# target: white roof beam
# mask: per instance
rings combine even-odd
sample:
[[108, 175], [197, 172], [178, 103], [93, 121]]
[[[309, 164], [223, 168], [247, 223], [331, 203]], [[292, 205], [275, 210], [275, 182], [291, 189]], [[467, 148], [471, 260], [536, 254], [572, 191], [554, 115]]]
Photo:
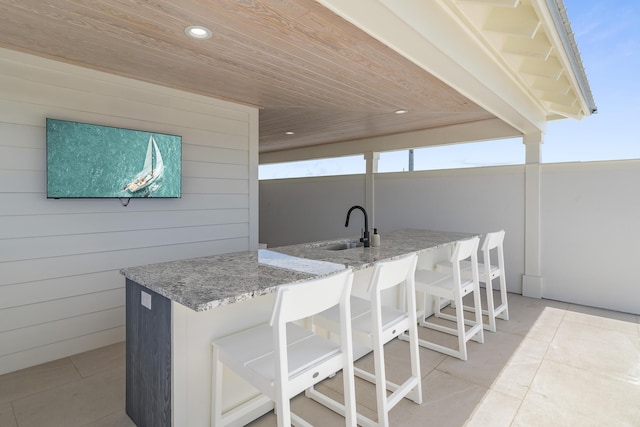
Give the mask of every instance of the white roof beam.
[[458, 143], [498, 139], [521, 137], [523, 133], [498, 119], [489, 119], [478, 121], [417, 131], [350, 141], [348, 145], [340, 142], [307, 147], [262, 153], [259, 156], [259, 164], [279, 163], [320, 158], [326, 158], [353, 155], [368, 152], [381, 152]]
[[533, 8], [529, 6], [521, 5], [516, 8], [503, 8], [497, 7], [493, 9], [483, 27], [484, 31], [492, 31], [532, 39], [536, 34], [541, 24]]
[[513, 8], [517, 7], [521, 0], [463, 0], [463, 2], [470, 3], [480, 4], [499, 7], [509, 7]]
[[571, 108], [576, 104], [577, 100], [576, 95], [572, 93], [564, 95], [552, 92], [546, 92], [542, 94], [541, 99], [550, 103], [551, 104], [555, 104], [565, 106]]
[[566, 106], [553, 103], [548, 103], [550, 112], [555, 113], [563, 117], [568, 117], [580, 120], [584, 116], [580, 105], [575, 105], [571, 107]]
[[565, 7], [562, 0], [531, 0], [532, 5], [539, 13], [544, 22], [549, 22], [553, 24], [544, 30], [552, 42], [559, 47], [563, 47], [557, 49], [557, 55], [568, 70], [568, 77], [578, 89], [579, 100], [582, 105], [582, 118], [596, 112], [596, 108], [586, 75], [581, 60], [573, 34], [571, 30]]
[[568, 94], [571, 89], [571, 85], [564, 75], [557, 79], [550, 79], [542, 77], [535, 77], [533, 82], [531, 86], [533, 89], [538, 90], [545, 92], [554, 92], [565, 95]]
[[395, 0], [317, 0], [322, 4], [409, 59], [480, 106], [523, 133], [527, 133], [544, 130], [546, 126], [546, 117], [542, 104], [531, 95], [522, 90], [521, 83], [510, 74], [506, 65], [498, 62], [485, 44], [481, 43], [458, 14], [446, 4], [449, 0], [428, 1], [416, 0], [399, 1]]
[[501, 50], [506, 54], [510, 54], [529, 57], [542, 60], [547, 60], [553, 50], [553, 47], [543, 32], [538, 32], [534, 38], [530, 39], [519, 37], [506, 37]]
[[559, 79], [563, 72], [563, 68], [558, 59], [554, 57], [550, 57], [545, 61], [537, 60], [539, 59], [528, 58], [523, 61], [520, 68], [520, 72], [555, 80]]

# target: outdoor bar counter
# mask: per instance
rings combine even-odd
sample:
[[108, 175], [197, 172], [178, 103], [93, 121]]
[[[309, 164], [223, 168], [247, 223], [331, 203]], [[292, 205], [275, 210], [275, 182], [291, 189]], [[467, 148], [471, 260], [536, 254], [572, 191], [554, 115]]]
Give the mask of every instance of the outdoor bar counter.
[[[339, 249], [354, 244], [358, 239], [337, 239], [245, 252], [175, 261], [129, 268], [121, 270], [126, 279], [126, 412], [138, 426], [210, 426], [212, 339], [254, 326], [269, 319], [275, 290], [279, 285], [293, 283], [351, 267], [355, 271], [353, 293], [364, 297], [374, 262], [392, 259], [413, 252], [418, 252], [418, 269], [432, 269], [435, 263], [449, 257], [453, 242], [476, 235], [468, 233], [407, 229], [382, 234], [380, 247]], [[239, 379], [225, 373], [223, 404], [228, 410], [258, 393]], [[251, 413], [246, 421], [268, 411], [272, 406], [266, 403]]]

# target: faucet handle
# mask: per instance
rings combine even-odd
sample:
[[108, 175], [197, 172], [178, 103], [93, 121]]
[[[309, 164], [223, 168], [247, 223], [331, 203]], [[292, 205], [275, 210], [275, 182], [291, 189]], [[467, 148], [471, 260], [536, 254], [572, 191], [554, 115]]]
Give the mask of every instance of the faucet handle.
[[368, 230], [361, 229], [361, 236], [359, 240], [364, 243], [364, 247], [370, 247], [370, 234]]

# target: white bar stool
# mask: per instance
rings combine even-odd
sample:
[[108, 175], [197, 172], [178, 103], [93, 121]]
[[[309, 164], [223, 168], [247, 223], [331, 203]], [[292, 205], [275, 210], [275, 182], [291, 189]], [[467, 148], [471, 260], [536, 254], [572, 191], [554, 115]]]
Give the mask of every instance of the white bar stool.
[[[467, 360], [467, 349], [466, 342], [472, 339], [483, 344], [484, 340], [479, 288], [477, 254], [479, 237], [457, 242], [450, 260], [452, 267], [452, 275], [432, 270], [417, 270], [415, 276], [416, 291], [423, 293], [424, 301], [424, 310], [419, 326], [458, 336], [458, 350], [422, 339], [418, 340], [421, 346], [456, 357], [462, 360]], [[456, 322], [456, 329], [426, 321], [427, 297], [430, 295], [435, 297], [435, 316]], [[463, 297], [473, 291], [475, 311], [475, 319], [465, 321], [464, 314], [464, 309], [462, 301]], [[452, 301], [455, 308], [455, 316], [440, 312], [440, 298]], [[472, 279], [463, 279], [461, 275], [462, 262], [470, 257]], [[465, 328], [468, 323], [469, 329]]]
[[[348, 269], [336, 274], [295, 284], [281, 286], [277, 289], [274, 308], [270, 322], [217, 339], [213, 340], [212, 401], [212, 425], [218, 427], [225, 425], [242, 425], [247, 421], [242, 417], [266, 397], [274, 402], [278, 427], [311, 425], [290, 411], [290, 399], [310, 387], [343, 369], [343, 383], [346, 409], [343, 413], [347, 426], [356, 426], [356, 415], [350, 304], [350, 296], [353, 280], [353, 271]], [[222, 380], [223, 364], [259, 390], [265, 396], [260, 396], [222, 414]], [[304, 328], [293, 322], [306, 318], [335, 306], [339, 314], [340, 345]]]
[[[361, 414], [357, 414], [358, 423], [363, 426], [389, 426], [389, 411], [406, 396], [418, 404], [422, 404], [422, 391], [420, 370], [414, 278], [418, 254], [413, 253], [398, 259], [376, 263], [368, 289], [370, 301], [355, 296], [351, 296], [353, 337], [355, 342], [373, 350], [375, 371], [374, 375], [356, 366], [355, 375], [376, 385], [378, 423]], [[409, 343], [411, 366], [411, 376], [400, 385], [392, 383], [386, 379], [383, 345], [409, 330]], [[337, 333], [337, 312], [334, 308], [313, 317], [314, 325]], [[308, 396], [339, 413], [343, 413], [344, 409], [341, 404], [312, 388], [306, 391]], [[381, 292], [395, 287], [402, 291], [401, 304], [403, 310], [383, 304]], [[387, 390], [393, 391], [388, 397]]]
[[[479, 281], [485, 284], [487, 304], [487, 309], [481, 312], [487, 316], [489, 322], [483, 327], [492, 332], [496, 332], [496, 318], [500, 318], [507, 321], [509, 317], [504, 263], [503, 244], [505, 234], [504, 229], [496, 232], [487, 233], [483, 241], [482, 247], [483, 257], [483, 263], [478, 263]], [[493, 280], [499, 277], [499, 286], [501, 302], [499, 306], [495, 306], [493, 291]], [[466, 261], [461, 264], [461, 271], [463, 278], [471, 279], [471, 267], [470, 262]], [[451, 263], [449, 262], [437, 263], [436, 270], [448, 274], [452, 274]], [[497, 265], [491, 264], [491, 251], [495, 251], [497, 258]], [[465, 306], [465, 310], [471, 310], [471, 307]]]

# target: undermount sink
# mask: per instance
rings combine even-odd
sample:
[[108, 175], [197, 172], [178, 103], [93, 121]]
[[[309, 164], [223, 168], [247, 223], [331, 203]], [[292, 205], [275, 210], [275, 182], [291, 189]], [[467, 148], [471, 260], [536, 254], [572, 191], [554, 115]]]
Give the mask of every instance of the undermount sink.
[[311, 246], [316, 249], [328, 250], [333, 251], [337, 251], [363, 247], [363, 242], [356, 240], [339, 240], [341, 241], [325, 242], [321, 244]]
[[364, 246], [362, 242], [357, 241], [353, 240], [355, 241], [350, 241], [346, 242], [338, 243], [326, 246], [324, 249], [329, 250], [334, 250], [332, 251], [351, 249], [360, 247]]

